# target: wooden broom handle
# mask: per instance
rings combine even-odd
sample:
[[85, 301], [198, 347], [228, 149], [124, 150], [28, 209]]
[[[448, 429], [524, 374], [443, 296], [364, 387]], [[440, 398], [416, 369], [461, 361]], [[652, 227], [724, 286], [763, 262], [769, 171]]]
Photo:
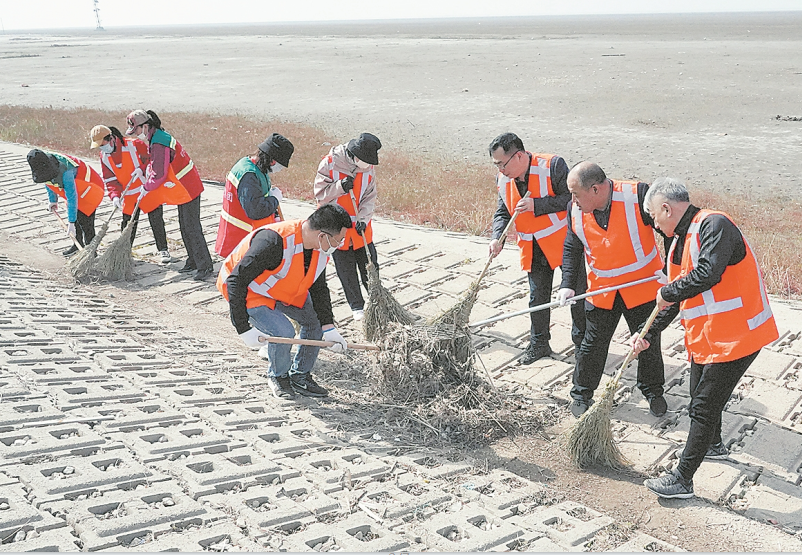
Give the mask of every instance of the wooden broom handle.
[[[63, 219], [56, 211], [52, 211], [54, 215], [58, 218], [62, 227], [65, 231], [69, 230]], [[76, 238], [71, 235], [69, 235], [74, 244], [78, 249], [80, 251], [84, 250], [84, 247], [79, 244]]]
[[[513, 209], [513, 213], [508, 223], [505, 227], [501, 237], [502, 244], [506, 240], [508, 233], [519, 214], [520, 213], [514, 210]], [[489, 256], [486, 264], [482, 272], [476, 282], [476, 287], [477, 287], [486, 274], [492, 261], [496, 257], [492, 256]], [[529, 198], [531, 192], [527, 191], [525, 195], [521, 198], [524, 199]]]
[[[259, 336], [259, 341], [263, 343], [273, 343], [292, 344], [325, 347], [333, 346], [337, 343], [330, 341], [314, 340], [297, 338], [265, 336]], [[347, 345], [347, 349], [368, 350], [372, 350], [376, 351], [380, 350], [380, 347], [370, 344], [362, 344], [352, 343], [348, 342]]]
[[[358, 213], [357, 204], [355, 196], [352, 188], [349, 192], [352, 202], [354, 210], [355, 216], [355, 218]], [[366, 251], [367, 253], [367, 245], [368, 243], [364, 233], [360, 233], [364, 243]]]
[[[136, 176], [132, 175], [131, 178], [120, 196], [121, 202], [121, 206], [124, 201], [125, 196], [131, 185], [132, 185]], [[112, 218], [117, 211], [117, 207], [114, 205], [112, 212], [106, 222], [106, 226], [110, 223]], [[132, 219], [133, 217], [133, 211], [132, 213]], [[137, 205], [138, 207], [138, 202]]]
[[[630, 348], [630, 349], [620, 368], [612, 380], [616, 382], [620, 379], [624, 371], [629, 364], [636, 356], [634, 348]], [[639, 333], [639, 337], [643, 337], [649, 330], [657, 315], [660, 311], [660, 307], [656, 304], [653, 310]]]

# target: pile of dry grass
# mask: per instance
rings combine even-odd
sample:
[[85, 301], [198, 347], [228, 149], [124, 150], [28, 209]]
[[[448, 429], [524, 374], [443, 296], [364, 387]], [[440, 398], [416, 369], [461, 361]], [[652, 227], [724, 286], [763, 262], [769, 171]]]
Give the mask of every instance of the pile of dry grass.
[[133, 231], [133, 219], [126, 226], [119, 237], [98, 257], [94, 270], [98, 275], [110, 281], [130, 280], [133, 274], [133, 257], [131, 247], [131, 239]]
[[404, 308], [381, 283], [378, 270], [373, 263], [369, 262], [367, 266], [369, 295], [364, 307], [363, 332], [368, 341], [376, 341], [386, 335], [389, 323], [393, 322], [404, 325], [410, 325], [416, 321], [418, 317]]

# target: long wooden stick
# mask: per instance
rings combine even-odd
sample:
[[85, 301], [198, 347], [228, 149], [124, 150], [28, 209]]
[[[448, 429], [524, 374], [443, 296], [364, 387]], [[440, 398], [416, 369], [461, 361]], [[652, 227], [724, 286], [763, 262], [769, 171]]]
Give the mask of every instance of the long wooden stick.
[[[529, 313], [561, 306], [558, 300], [547, 303], [526, 309], [493, 317], [488, 319], [469, 324], [469, 327], [475, 327], [502, 320]], [[605, 288], [572, 297], [569, 301], [573, 302], [594, 296], [645, 283], [657, 280], [660, 277], [655, 275], [639, 280]]]
[[[124, 202], [124, 199], [127, 192], [135, 179], [135, 175], [132, 175], [131, 178], [120, 196], [121, 207]], [[106, 222], [107, 227], [117, 210], [117, 206], [113, 206], [113, 209], [109, 217]], [[131, 213], [133, 218], [133, 213], [137, 210]]]
[[[506, 241], [508, 233], [516, 219], [520, 213], [514, 210], [508, 223], [505, 227], [500, 239], [501, 239], [502, 245], [504, 241]], [[486, 274], [492, 261], [496, 256], [489, 256], [486, 264], [484, 268], [479, 277], [475, 283], [475, 287], [477, 287]], [[530, 197], [530, 191], [527, 191], [525, 195], [522, 198], [522, 200]]]
[[[329, 341], [315, 340], [297, 338], [266, 336], [260, 336], [258, 341], [265, 343], [271, 342], [273, 343], [292, 344], [313, 346], [324, 347], [328, 347], [336, 344], [336, 342]], [[373, 350], [377, 351], [381, 348], [372, 344], [367, 344], [347, 343], [347, 349], [368, 350]]]
[[[354, 209], [355, 215], [355, 219], [358, 214], [357, 202], [352, 188], [349, 192], [352, 202]], [[368, 251], [367, 246], [368, 243], [364, 232], [360, 233], [363, 240], [365, 249], [367, 254]]]
[[[629, 352], [612, 380], [613, 383], [617, 383], [620, 379], [624, 371], [632, 360], [637, 356], [634, 348], [630, 348]], [[656, 305], [639, 333], [639, 338], [644, 336], [649, 330], [657, 315], [660, 311], [659, 305]]]
[[[55, 216], [57, 217], [65, 231], [68, 231], [68, 228], [62, 217], [58, 213], [57, 211], [52, 211]], [[80, 251], [84, 250], [84, 247], [77, 241], [76, 237], [68, 234], [74, 244], [78, 249]]]

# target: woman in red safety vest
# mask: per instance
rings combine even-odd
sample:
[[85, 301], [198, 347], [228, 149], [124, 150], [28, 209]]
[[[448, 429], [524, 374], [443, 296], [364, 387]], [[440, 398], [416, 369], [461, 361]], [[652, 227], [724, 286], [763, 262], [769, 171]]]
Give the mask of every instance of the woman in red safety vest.
[[[145, 181], [144, 172], [149, 160], [147, 145], [137, 138], [124, 137], [116, 127], [111, 126], [97, 125], [90, 132], [90, 148], [99, 148], [103, 180], [109, 197], [116, 208], [122, 212], [122, 231], [133, 217], [131, 243], [133, 244], [142, 207], [135, 207], [141, 191], [141, 186]], [[163, 216], [163, 208], [161, 204], [147, 212], [161, 263], [166, 264], [172, 261], [169, 253]]]

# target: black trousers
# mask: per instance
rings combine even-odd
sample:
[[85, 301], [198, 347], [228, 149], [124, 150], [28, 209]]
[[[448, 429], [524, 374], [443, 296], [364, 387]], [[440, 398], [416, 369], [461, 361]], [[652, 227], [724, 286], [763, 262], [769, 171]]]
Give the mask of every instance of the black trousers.
[[689, 415], [691, 422], [687, 441], [679, 462], [677, 470], [684, 479], [690, 481], [703, 461], [709, 446], [721, 442], [722, 413], [739, 380], [759, 354], [759, 350], [745, 357], [729, 362], [702, 364], [691, 361], [690, 389], [691, 399], [689, 407]]
[[[621, 295], [617, 292], [612, 309], [608, 310], [596, 307], [585, 300], [586, 329], [583, 341], [576, 354], [576, 364], [573, 376], [573, 387], [570, 393], [573, 399], [589, 400], [598, 386], [604, 371], [610, 344], [617, 325], [623, 315], [631, 333], [635, 333], [648, 318], [655, 305], [653, 300], [628, 310]], [[650, 347], [638, 354], [637, 385], [647, 399], [663, 395], [664, 369], [659, 334], [651, 343]]]
[[[168, 250], [167, 240], [163, 215], [163, 206], [159, 206], [147, 214], [158, 252]], [[129, 221], [133, 219], [132, 227], [131, 242], [133, 244], [136, 234], [141, 210], [138, 207], [132, 216], [123, 213], [121, 230], [124, 230]]]
[[[340, 250], [335, 250], [332, 256], [334, 261], [337, 274], [339, 278], [348, 303], [351, 310], [363, 310], [365, 302], [360, 287], [360, 279], [367, 291], [368, 285], [367, 267], [368, 261], [365, 247], [356, 249]], [[378, 270], [377, 254], [373, 242], [367, 244], [371, 260]]]
[[[535, 245], [531, 270], [527, 273], [530, 292], [529, 303], [530, 308], [550, 302], [554, 272], [541, 250]], [[550, 310], [546, 309], [530, 313], [530, 343], [535, 346], [547, 344], [551, 337], [550, 332]], [[584, 306], [582, 302], [573, 304], [570, 308], [572, 316], [572, 341], [578, 347], [581, 343], [585, 333], [586, 323]], [[585, 274], [584, 265], [582, 265], [582, 274], [577, 279], [578, 283], [576, 292], [578, 296], [586, 291], [587, 282]]]
[[196, 270], [213, 270], [213, 265], [210, 253], [203, 232], [200, 220], [200, 194], [196, 198], [184, 204], [177, 206], [181, 234], [183, 242], [188, 254], [188, 262], [195, 266]]
[[95, 216], [95, 212], [88, 216], [84, 214], [79, 210], [77, 213], [77, 218], [75, 223], [76, 231], [76, 240], [81, 246], [85, 246], [90, 243], [95, 236], [96, 235], [94, 226]]

